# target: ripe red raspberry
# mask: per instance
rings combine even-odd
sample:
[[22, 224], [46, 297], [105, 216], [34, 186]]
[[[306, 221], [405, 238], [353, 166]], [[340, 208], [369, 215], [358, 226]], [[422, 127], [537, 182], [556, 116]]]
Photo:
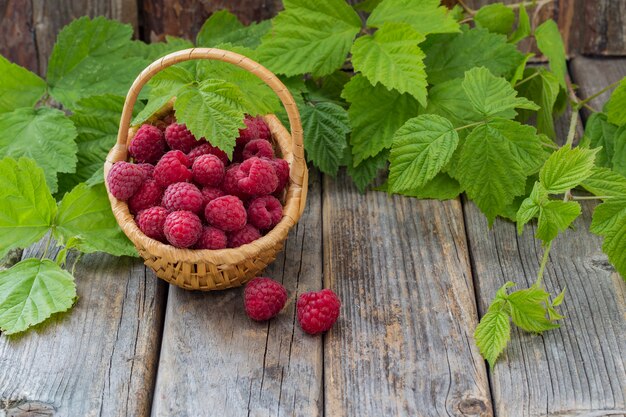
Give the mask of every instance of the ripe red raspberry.
[[154, 169], [154, 165], [147, 163], [141, 163], [137, 165], [143, 169], [146, 175], [145, 178], [152, 178], [153, 176]]
[[194, 148], [200, 144], [195, 137], [187, 128], [185, 124], [172, 123], [165, 129], [165, 139], [167, 143], [172, 150], [179, 150], [185, 153], [189, 153]]
[[258, 277], [251, 280], [246, 286], [244, 292], [244, 305], [247, 315], [252, 319], [258, 321], [263, 321], [268, 320], [276, 316], [285, 306], [287, 299], [287, 292], [283, 285], [269, 278], [263, 277]]
[[107, 181], [111, 194], [116, 198], [120, 200], [125, 201], [131, 197], [138, 191], [146, 176], [145, 170], [138, 165], [129, 163], [125, 161], [119, 161], [113, 165], [107, 176]]
[[171, 184], [179, 182], [183, 182], [191, 180], [192, 176], [192, 172], [188, 168], [190, 165], [189, 160], [185, 154], [177, 149], [166, 153], [156, 165], [153, 175], [158, 184], [165, 188]]
[[149, 179], [144, 182], [136, 193], [129, 199], [128, 204], [130, 212], [134, 214], [146, 209], [160, 204], [163, 194], [163, 189], [158, 185], [154, 179]]
[[272, 228], [279, 223], [282, 217], [283, 208], [279, 200], [272, 196], [263, 196], [252, 200], [247, 209], [248, 222], [254, 226], [261, 230], [267, 230]]
[[286, 187], [289, 182], [289, 174], [290, 168], [288, 163], [285, 159], [275, 158], [271, 160], [278, 178], [278, 185], [275, 192], [280, 193]]
[[251, 141], [246, 144], [243, 150], [243, 159], [248, 159], [252, 157], [264, 157], [270, 159], [274, 158], [274, 150], [271, 143], [269, 141], [262, 139], [256, 139]]
[[194, 163], [196, 158], [202, 155], [211, 154], [217, 156], [222, 162], [226, 166], [229, 162], [227, 154], [223, 151], [218, 148], [213, 146], [209, 143], [203, 143], [198, 146], [190, 151], [188, 154], [189, 159], [192, 164]]
[[149, 237], [158, 241], [165, 242], [164, 225], [166, 218], [170, 212], [164, 208], [159, 206], [155, 206], [139, 212], [136, 218], [137, 225], [144, 234]]
[[239, 170], [240, 164], [232, 164], [226, 169], [224, 179], [222, 185], [223, 190], [230, 195], [236, 196], [243, 200], [246, 196], [239, 187], [239, 180], [243, 178], [244, 174]]
[[203, 196], [200, 190], [193, 184], [184, 182], [169, 185], [163, 195], [162, 204], [165, 208], [171, 211], [175, 211], [184, 210], [199, 214], [203, 207]]
[[242, 201], [235, 196], [227, 195], [228, 196], [219, 197], [211, 201], [206, 205], [205, 212], [205, 217], [208, 223], [213, 226], [221, 229], [225, 231], [233, 231], [241, 229], [246, 224], [247, 216], [245, 208]]
[[131, 141], [129, 148], [129, 154], [134, 158], [135, 162], [142, 163], [149, 163], [153, 164], [157, 162], [166, 151], [166, 143], [162, 132], [157, 127], [147, 124], [145, 124], [140, 127]]
[[337, 319], [339, 315], [341, 303], [339, 299], [334, 292], [329, 289], [325, 289], [317, 292], [311, 292], [300, 295], [297, 302], [297, 317], [301, 327], [306, 332], [310, 334], [315, 334], [324, 332], [330, 329]]
[[217, 228], [210, 226], [204, 227], [201, 235], [195, 246], [196, 249], [209, 249], [214, 250], [219, 249], [223, 249], [227, 247], [227, 238], [225, 232]]
[[260, 238], [261, 235], [258, 229], [247, 223], [244, 227], [238, 230], [228, 233], [228, 248], [236, 248], [245, 244], [250, 243]]
[[202, 224], [200, 218], [194, 213], [187, 211], [174, 211], [167, 215], [164, 225], [164, 233], [167, 240], [171, 245], [180, 248], [187, 248], [193, 246], [198, 240], [202, 232]]
[[243, 176], [238, 182], [238, 186], [241, 191], [248, 195], [265, 195], [273, 193], [276, 189], [278, 185], [278, 179], [273, 165], [270, 160], [253, 157], [244, 161], [239, 168]]
[[211, 201], [219, 197], [226, 195], [220, 188], [212, 187], [203, 187], [201, 191], [203, 198], [203, 207], [204, 207]]
[[220, 159], [214, 155], [208, 154], [199, 156], [194, 162], [192, 167], [193, 177], [196, 182], [202, 185], [211, 186], [217, 186], [221, 184], [225, 172], [224, 165]]
[[239, 130], [239, 136], [236, 143], [244, 145], [254, 139], [262, 139], [269, 140], [271, 137], [271, 133], [268, 126], [261, 117], [253, 117], [249, 115], [246, 115], [244, 121], [246, 128]]

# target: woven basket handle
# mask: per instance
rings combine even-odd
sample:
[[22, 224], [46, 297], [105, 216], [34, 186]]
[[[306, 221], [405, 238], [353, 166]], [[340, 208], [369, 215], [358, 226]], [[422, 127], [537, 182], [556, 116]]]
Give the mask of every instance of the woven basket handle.
[[287, 88], [272, 72], [258, 63], [244, 56], [234, 52], [212, 48], [192, 48], [171, 53], [157, 60], [144, 69], [134, 81], [126, 97], [120, 122], [117, 140], [117, 144], [126, 145], [134, 105], [142, 88], [155, 74], [168, 67], [184, 61], [200, 59], [216, 60], [230, 63], [250, 72], [266, 83], [276, 94], [285, 108], [289, 119], [292, 142], [292, 152], [297, 163], [304, 163], [303, 134], [300, 117], [295, 101]]

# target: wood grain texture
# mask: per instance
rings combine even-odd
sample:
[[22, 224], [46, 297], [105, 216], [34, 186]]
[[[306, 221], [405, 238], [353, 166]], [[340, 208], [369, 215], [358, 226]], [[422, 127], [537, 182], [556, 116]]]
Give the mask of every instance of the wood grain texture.
[[0, 53], [9, 60], [27, 68], [37, 74], [38, 68], [38, 63], [37, 48], [33, 23], [33, 11], [31, 1], [15, 0], [0, 0], [0, 43]]
[[[590, 58], [579, 56], [572, 60], [570, 65], [570, 69], [574, 83], [579, 84], [578, 96], [583, 98], [588, 97], [600, 91], [607, 86], [622, 79], [626, 74], [626, 58]], [[611, 95], [612, 89], [595, 98], [588, 103], [597, 111], [601, 111], [604, 105]], [[590, 112], [584, 108], [583, 116], [589, 116]]]
[[343, 172], [336, 180], [324, 178], [324, 226], [325, 286], [334, 290], [343, 302], [340, 319], [325, 337], [324, 351], [325, 379], [325, 412], [327, 416], [492, 416], [491, 403], [484, 361], [480, 357], [471, 335], [477, 323], [476, 307], [460, 202], [456, 200], [444, 202], [389, 196], [378, 191], [360, 195]]
[[48, 59], [51, 53], [59, 31], [73, 20], [83, 16], [88, 16], [92, 17], [103, 16], [131, 24], [136, 30], [138, 17], [137, 12], [137, 0], [32, 0], [34, 29], [37, 43], [37, 50], [39, 65], [39, 74], [45, 75], [47, 68]]
[[321, 185], [319, 176], [311, 172], [309, 194], [305, 211], [297, 226], [292, 229], [284, 250], [263, 274], [283, 283], [289, 294], [287, 305], [277, 317], [268, 322], [258, 323], [249, 319], [244, 312], [241, 288], [207, 293], [191, 292], [172, 286], [170, 290], [152, 416], [226, 416], [294, 416], [313, 417], [322, 415], [322, 338], [307, 336], [298, 326], [295, 314], [295, 299], [299, 293], [321, 289], [322, 283]]
[[[566, 287], [567, 291], [561, 311], [566, 317], [561, 328], [547, 332], [539, 336], [513, 329], [509, 345], [490, 374], [491, 385], [496, 416], [516, 417], [521, 416], [612, 416], [626, 413], [626, 287], [601, 251], [601, 239], [588, 231], [594, 202], [583, 202], [583, 214], [575, 223], [574, 230], [568, 230], [554, 241], [544, 278], [544, 285], [549, 292], [556, 294]], [[488, 229], [486, 219], [473, 203], [465, 202], [464, 210], [480, 313], [484, 314], [497, 289], [509, 280], [518, 283], [516, 289], [527, 288], [534, 282], [543, 252], [540, 241], [534, 239], [536, 222], [526, 226], [523, 236], [517, 236], [515, 224], [497, 219], [492, 230]], [[566, 114], [555, 123], [558, 138], [565, 139], [570, 116]], [[574, 78], [574, 83], [580, 83], [580, 79]], [[579, 124], [578, 135], [583, 130]]]
[[[87, 416], [145, 416], [149, 414], [158, 356], [165, 301], [165, 285], [152, 274], [147, 272], [140, 260], [126, 257], [114, 257], [102, 254], [84, 255], [77, 266], [75, 274], [79, 299], [69, 313], [55, 315], [47, 322], [21, 335], [10, 337], [0, 335], [0, 415], [25, 417], [44, 416], [66, 417]], [[43, 245], [39, 244], [24, 251], [24, 258], [41, 255]]]
[[143, 0], [142, 16], [144, 28], [144, 39], [151, 42], [163, 40], [166, 35], [178, 36], [193, 40], [207, 18], [215, 11], [226, 9], [237, 15], [240, 20], [246, 24], [253, 22], [271, 18], [282, 8], [282, 0], [267, 0], [261, 1], [235, 0]]

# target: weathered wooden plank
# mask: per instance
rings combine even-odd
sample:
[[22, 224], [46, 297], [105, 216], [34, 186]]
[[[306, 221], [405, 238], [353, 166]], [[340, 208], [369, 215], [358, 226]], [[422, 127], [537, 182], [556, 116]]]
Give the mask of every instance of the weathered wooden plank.
[[491, 416], [491, 403], [484, 361], [480, 357], [471, 335], [477, 323], [476, 307], [460, 202], [456, 200], [443, 202], [389, 196], [379, 192], [358, 193], [344, 173], [335, 180], [326, 177], [324, 184], [324, 226], [325, 286], [336, 291], [343, 303], [340, 319], [326, 336], [324, 345], [325, 413], [329, 416], [439, 416], [445, 415]]
[[[569, 230], [554, 241], [544, 279], [547, 290], [554, 294], [567, 287], [566, 300], [560, 309], [566, 317], [560, 329], [547, 332], [542, 336], [533, 335], [514, 329], [509, 345], [490, 375], [493, 399], [497, 416], [593, 416], [618, 415], [626, 412], [626, 311], [625, 306], [626, 288], [601, 251], [601, 239], [588, 231], [594, 203], [588, 202], [583, 205], [583, 215], [576, 222], [573, 230]], [[523, 235], [518, 237], [513, 223], [497, 220], [492, 230], [488, 229], [486, 220], [473, 203], [464, 203], [464, 210], [480, 313], [484, 314], [497, 289], [508, 280], [516, 282], [519, 288], [526, 288], [534, 282], [543, 252], [539, 241], [533, 239], [537, 224], [527, 226]], [[567, 134], [569, 115], [559, 118], [555, 126], [559, 137], [564, 138]], [[580, 79], [574, 78], [574, 82], [581, 83]]]
[[174, 287], [170, 288], [152, 416], [313, 416], [322, 415], [322, 338], [307, 336], [298, 326], [295, 316], [295, 299], [299, 293], [320, 289], [322, 284], [321, 186], [319, 176], [312, 173], [306, 210], [287, 240], [285, 250], [266, 271], [265, 275], [282, 282], [289, 294], [288, 304], [279, 316], [266, 323], [252, 322], [243, 310], [242, 288], [210, 293], [190, 292]]
[[[582, 97], [588, 97], [600, 91], [607, 86], [621, 79], [626, 76], [626, 59], [622, 58], [589, 58], [580, 56], [571, 61], [570, 67], [575, 84], [579, 84], [578, 95]], [[601, 111], [603, 106], [610, 96], [611, 90], [588, 102], [596, 111]], [[584, 115], [587, 116], [590, 114], [588, 110], [584, 108]]]
[[144, 39], [151, 41], [163, 40], [166, 35], [175, 35], [193, 40], [207, 18], [215, 11], [226, 9], [238, 16], [246, 25], [253, 21], [259, 21], [273, 17], [282, 7], [282, 2], [278, 0], [270, 0], [259, 2], [252, 2], [248, 0], [209, 0], [200, 2], [193, 0], [144, 0], [142, 17], [144, 26]]
[[92, 0], [88, 1], [80, 0], [32, 0], [34, 26], [37, 45], [37, 52], [39, 63], [39, 74], [45, 74], [47, 69], [47, 63], [59, 31], [66, 25], [75, 19], [86, 15], [91, 17], [104, 16], [130, 24], [137, 30], [137, 0]]
[[38, 63], [37, 50], [32, 16], [33, 12], [31, 2], [26, 2], [18, 0], [0, 0], [0, 40], [0, 53], [11, 61], [23, 66], [36, 73], [38, 70]]
[[[7, 416], [144, 416], [149, 415], [157, 363], [166, 292], [166, 285], [146, 270], [140, 260], [99, 254], [84, 255], [75, 270], [79, 300], [69, 313], [56, 315], [47, 322], [21, 335], [12, 337], [0, 336], [0, 415]], [[43, 246], [39, 244], [24, 252], [24, 257], [41, 256]]]

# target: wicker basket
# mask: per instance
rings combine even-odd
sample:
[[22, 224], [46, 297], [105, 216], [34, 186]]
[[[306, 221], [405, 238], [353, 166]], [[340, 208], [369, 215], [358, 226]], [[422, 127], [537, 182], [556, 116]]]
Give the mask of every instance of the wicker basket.
[[[130, 89], [124, 105], [116, 144], [108, 154], [104, 167], [105, 178], [114, 163], [128, 159], [127, 146], [137, 129], [129, 127], [133, 108], [142, 87], [158, 72], [174, 64], [188, 60], [203, 59], [216, 60], [231, 63], [252, 73], [265, 82], [279, 97], [287, 112], [291, 129], [291, 136], [274, 115], [263, 116], [282, 155], [290, 166], [290, 179], [285, 201], [282, 221], [267, 234], [254, 242], [233, 249], [211, 250], [193, 250], [176, 248], [152, 239], [143, 234], [137, 226], [125, 202], [118, 200], [107, 190], [114, 214], [121, 228], [135, 246], [147, 265], [155, 271], [156, 275], [170, 283], [186, 289], [209, 291], [240, 286], [264, 270], [282, 248], [289, 231], [301, 216], [305, 205], [308, 181], [308, 173], [304, 157], [302, 128], [299, 114], [293, 98], [281, 81], [271, 72], [259, 64], [237, 53], [211, 48], [194, 48], [169, 54], [148, 66], [136, 79]], [[171, 102], [159, 114], [171, 111]]]

